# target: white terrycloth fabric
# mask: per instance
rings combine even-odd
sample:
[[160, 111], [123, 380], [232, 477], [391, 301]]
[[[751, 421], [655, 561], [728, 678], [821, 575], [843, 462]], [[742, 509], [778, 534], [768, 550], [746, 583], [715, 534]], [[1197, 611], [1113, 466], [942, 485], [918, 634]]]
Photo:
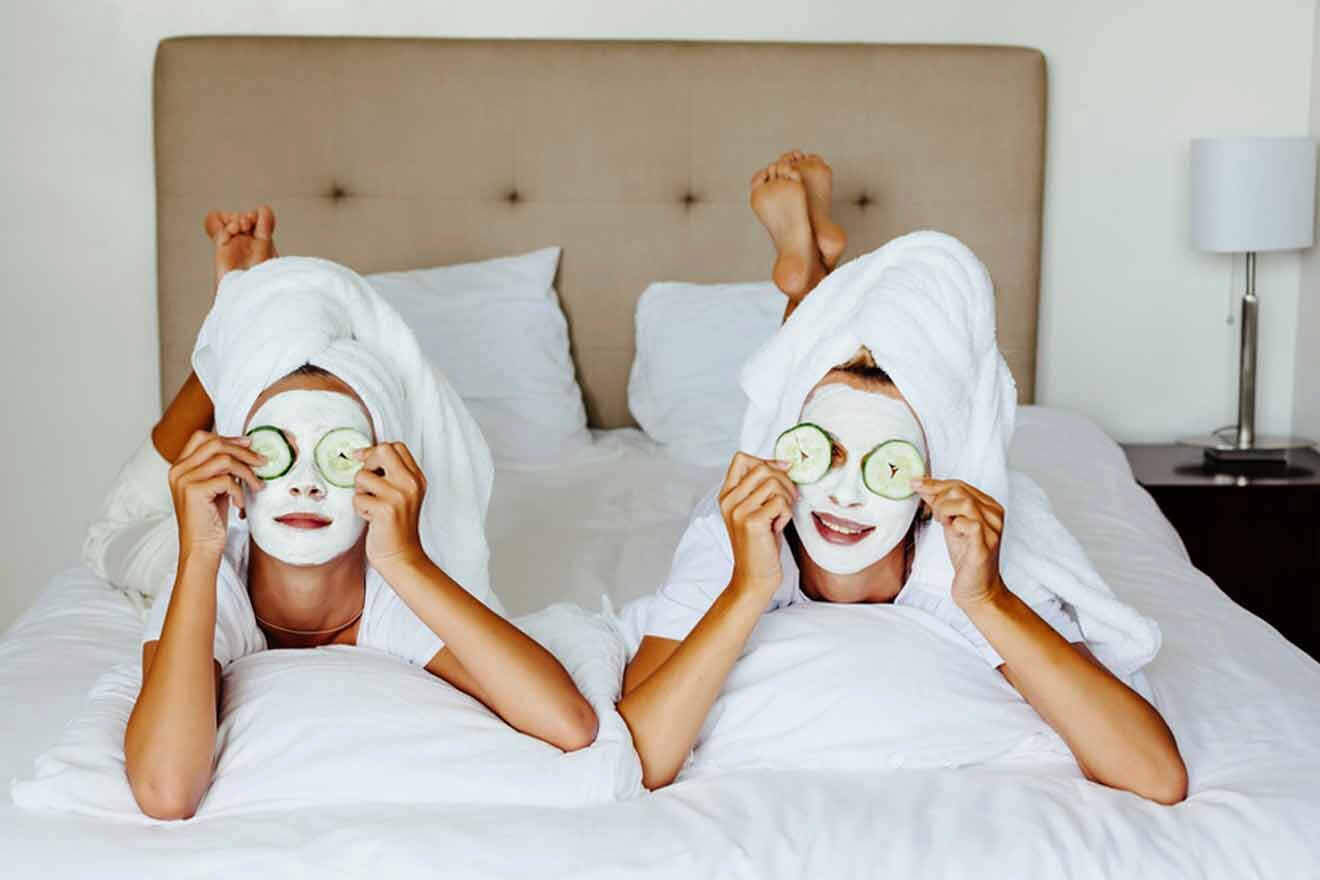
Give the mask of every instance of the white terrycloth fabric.
[[[741, 383], [750, 401], [741, 432], [741, 449], [768, 458], [779, 433], [797, 422], [809, 390], [834, 366], [846, 361], [865, 345], [908, 400], [926, 432], [932, 477], [963, 480], [996, 498], [1007, 511], [999, 562], [1005, 583], [1029, 605], [1052, 593], [1071, 608], [1092, 651], [1114, 674], [1127, 676], [1144, 666], [1160, 650], [1159, 626], [1114, 597], [1077, 542], [1051, 513], [1045, 493], [1027, 476], [1008, 470], [1007, 455], [1015, 424], [1016, 388], [996, 341], [993, 290], [988, 271], [967, 247], [947, 234], [927, 231], [908, 234], [837, 269], [823, 281], [743, 369]], [[953, 569], [940, 527], [926, 527], [919, 538], [910, 578], [902, 593], [905, 602], [927, 608], [972, 638], [977, 630], [950, 598]]]
[[[213, 307], [200, 330], [192, 358], [193, 368], [214, 403], [217, 433], [239, 435], [253, 402], [266, 387], [307, 362], [329, 371], [350, 385], [368, 407], [378, 441], [405, 442], [426, 475], [428, 486], [418, 526], [424, 550], [447, 574], [485, 604], [503, 613], [489, 583], [489, 552], [483, 528], [493, 480], [493, 467], [486, 441], [454, 390], [424, 357], [413, 334], [401, 318], [356, 272], [330, 261], [293, 256], [268, 261], [244, 272], [230, 272], [222, 281]], [[229, 548], [247, 540], [246, 524], [230, 511]]]

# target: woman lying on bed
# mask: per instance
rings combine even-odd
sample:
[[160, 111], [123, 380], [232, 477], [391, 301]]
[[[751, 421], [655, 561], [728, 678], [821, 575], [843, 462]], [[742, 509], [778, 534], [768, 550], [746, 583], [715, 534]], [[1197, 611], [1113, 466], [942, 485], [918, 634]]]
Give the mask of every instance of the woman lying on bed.
[[[939, 524], [953, 574], [945, 594], [976, 629], [969, 639], [1065, 741], [1087, 778], [1170, 805], [1186, 797], [1187, 774], [1172, 733], [1152, 705], [1095, 659], [1074, 620], [1055, 597], [1028, 605], [1000, 575], [1000, 546], [1006, 513], [997, 500], [959, 479], [903, 478], [904, 455], [890, 455], [885, 473], [863, 472], [866, 454], [883, 443], [927, 462], [927, 430], [893, 381], [864, 348], [820, 377], [790, 418], [809, 425], [796, 449], [819, 439], [819, 473], [790, 477], [790, 463], [736, 453], [721, 487], [699, 504], [677, 549], [668, 580], [658, 592], [628, 609], [641, 642], [628, 666], [619, 710], [631, 729], [650, 789], [669, 784], [683, 766], [710, 710], [761, 615], [795, 602], [890, 603], [908, 586], [918, 539], [927, 519]], [[790, 153], [752, 179], [751, 202], [778, 247], [774, 280], [788, 297], [786, 319], [835, 265], [844, 245], [842, 230], [829, 219], [830, 169], [819, 157]]]
[[[266, 648], [304, 648], [328, 645], [365, 645], [422, 667], [486, 704], [512, 726], [567, 751], [584, 747], [594, 739], [597, 723], [593, 710], [552, 655], [488, 607], [482, 522], [489, 493], [489, 454], [456, 396], [438, 398], [455, 409], [445, 413], [477, 448], [465, 457], [425, 461], [443, 497], [436, 518], [455, 517], [428, 535], [431, 548], [445, 547], [446, 537], [463, 529], [477, 529], [475, 564], [442, 568], [438, 556], [425, 550], [427, 477], [407, 444], [375, 433], [404, 423], [403, 406], [380, 400], [392, 377], [355, 334], [338, 357], [361, 374], [376, 398], [324, 368], [304, 364], [259, 391], [232, 437], [212, 433], [213, 402], [194, 373], [152, 433], [160, 466], [144, 470], [159, 480], [166, 461], [179, 556], [169, 592], [157, 597], [144, 635], [142, 687], [125, 734], [126, 769], [134, 796], [145, 814], [173, 820], [193, 815], [211, 780], [222, 667], [236, 658]], [[120, 486], [111, 498], [114, 514], [102, 522], [90, 546], [121, 569], [149, 571], [170, 563], [162, 540], [142, 541], [168, 512], [150, 510], [154, 489]], [[264, 209], [248, 215], [211, 215], [206, 226], [216, 243], [217, 281], [230, 269], [247, 269], [273, 256], [273, 214]], [[307, 261], [306, 278], [361, 283], [352, 273], [321, 261]], [[283, 259], [245, 273], [274, 275]], [[232, 506], [247, 529], [227, 527]], [[164, 555], [167, 561], [130, 559], [143, 552]], [[120, 479], [142, 479], [141, 462]], [[408, 391], [425, 401], [425, 389]]]

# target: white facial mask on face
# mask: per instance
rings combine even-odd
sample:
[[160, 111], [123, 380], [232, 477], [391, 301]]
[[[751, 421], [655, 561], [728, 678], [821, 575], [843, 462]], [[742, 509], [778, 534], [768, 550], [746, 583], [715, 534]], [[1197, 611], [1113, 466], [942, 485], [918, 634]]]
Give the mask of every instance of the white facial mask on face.
[[[326, 563], [353, 547], [367, 524], [353, 510], [354, 489], [334, 486], [321, 473], [314, 463], [314, 447], [328, 431], [342, 427], [353, 427], [368, 437], [374, 436], [369, 419], [355, 400], [344, 394], [330, 391], [298, 389], [280, 393], [265, 401], [249, 420], [248, 429], [265, 425], [280, 429], [294, 448], [295, 460], [287, 473], [266, 483], [259, 493], [246, 489], [246, 515], [253, 541], [267, 554], [291, 565], [316, 565]], [[318, 527], [306, 527], [315, 522], [326, 522]]]
[[802, 410], [801, 421], [814, 423], [825, 430], [846, 453], [846, 462], [832, 467], [818, 482], [800, 485], [793, 516], [796, 531], [808, 555], [819, 567], [836, 574], [855, 574], [883, 558], [905, 537], [920, 504], [919, 495], [898, 502], [875, 494], [866, 487], [862, 475], [862, 461], [866, 454], [883, 442], [898, 438], [918, 448], [924, 461], [930, 462], [920, 425], [906, 403], [882, 394], [863, 391], [841, 383], [818, 387]]

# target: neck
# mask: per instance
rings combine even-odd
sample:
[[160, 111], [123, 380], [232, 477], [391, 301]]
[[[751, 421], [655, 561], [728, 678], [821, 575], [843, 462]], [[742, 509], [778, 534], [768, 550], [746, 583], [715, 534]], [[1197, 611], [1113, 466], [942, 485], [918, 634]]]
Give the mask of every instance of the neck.
[[907, 572], [907, 556], [910, 534], [883, 557], [860, 571], [849, 574], [840, 574], [828, 571], [817, 564], [803, 548], [793, 525], [784, 530], [800, 572], [800, 585], [803, 593], [813, 600], [846, 603], [891, 603], [904, 586]]
[[[291, 565], [267, 554], [249, 538], [248, 589], [255, 615], [261, 620], [288, 630], [315, 631], [326, 630], [346, 623], [361, 611], [365, 598], [365, 532], [363, 538], [346, 552], [324, 564], [309, 566]], [[329, 643], [337, 637], [337, 633], [330, 633], [315, 641]], [[297, 638], [300, 647], [308, 638]], [[289, 641], [287, 635], [275, 641]], [[268, 630], [267, 637], [274, 635]]]

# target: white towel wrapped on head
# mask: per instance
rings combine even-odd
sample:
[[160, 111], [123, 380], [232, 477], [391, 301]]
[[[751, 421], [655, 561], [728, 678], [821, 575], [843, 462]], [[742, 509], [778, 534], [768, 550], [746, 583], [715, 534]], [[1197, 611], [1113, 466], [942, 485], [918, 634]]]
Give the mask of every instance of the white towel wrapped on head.
[[[741, 383], [749, 399], [739, 444], [744, 452], [768, 459], [778, 434], [797, 422], [810, 389], [833, 367], [847, 361], [864, 345], [893, 380], [921, 422], [927, 439], [931, 477], [962, 480], [994, 497], [1007, 511], [999, 562], [1005, 583], [1030, 605], [1052, 594], [1072, 609], [1089, 647], [1112, 672], [1123, 677], [1140, 669], [1158, 653], [1161, 639], [1158, 625], [1115, 598], [1079, 545], [1050, 511], [1045, 493], [1028, 477], [1008, 469], [1008, 452], [1015, 426], [1016, 386], [996, 343], [993, 287], [987, 270], [968, 248], [949, 235], [928, 231], [909, 234], [836, 269], [804, 300], [777, 334], [745, 364]], [[907, 603], [928, 609], [974, 639], [980, 635], [950, 597], [953, 569], [940, 527], [932, 526], [921, 531], [909, 579], [900, 596]]]
[[[302, 257], [272, 259], [246, 271], [228, 273], [222, 281], [214, 305], [200, 330], [192, 357], [193, 368], [214, 404], [216, 432], [231, 436], [241, 435], [250, 407], [265, 388], [306, 363], [323, 368], [347, 383], [366, 404], [379, 442], [405, 442], [427, 478], [428, 487], [420, 515], [419, 530], [424, 550], [449, 576], [489, 607], [503, 611], [489, 584], [489, 551], [483, 529], [493, 481], [493, 465], [486, 441], [455, 391], [425, 358], [413, 334], [399, 315], [354, 271], [329, 261]], [[229, 538], [230, 547], [247, 539], [246, 524], [231, 511]]]

